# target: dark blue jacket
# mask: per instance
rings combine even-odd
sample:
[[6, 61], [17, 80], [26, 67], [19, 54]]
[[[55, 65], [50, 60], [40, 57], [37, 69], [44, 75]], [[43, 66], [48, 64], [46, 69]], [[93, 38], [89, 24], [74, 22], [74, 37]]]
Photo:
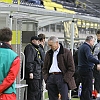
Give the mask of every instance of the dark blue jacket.
[[84, 41], [83, 46], [82, 44], [79, 48], [78, 55], [78, 66], [81, 68], [88, 69], [92, 69], [94, 65], [95, 64], [99, 64], [100, 62], [100, 61], [95, 59], [92, 54], [92, 49], [90, 45], [85, 42]]

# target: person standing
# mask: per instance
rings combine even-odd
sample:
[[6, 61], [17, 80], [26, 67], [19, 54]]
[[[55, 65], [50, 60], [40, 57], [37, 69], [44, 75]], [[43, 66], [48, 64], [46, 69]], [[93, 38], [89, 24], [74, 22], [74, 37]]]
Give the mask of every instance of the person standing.
[[75, 66], [75, 71], [74, 75], [75, 81], [77, 87], [74, 91], [73, 90], [71, 94], [73, 98], [79, 97], [78, 96], [78, 94], [79, 86], [81, 82], [81, 81], [78, 69], [78, 52], [79, 46], [76, 51], [73, 53], [73, 57]]
[[47, 51], [44, 62], [44, 65], [42, 70], [43, 74], [43, 77], [46, 83], [46, 87], [48, 91], [49, 100], [58, 100], [58, 95], [60, 92], [61, 98], [61, 100], [69, 100], [68, 95], [68, 90], [71, 89], [75, 89], [76, 87], [75, 81], [73, 76], [75, 71], [75, 68], [73, 58], [70, 50], [67, 49], [63, 47], [61, 43], [59, 43], [58, 38], [54, 36], [51, 36], [48, 40], [48, 44], [51, 49]]
[[4, 28], [0, 29], [0, 100], [16, 100], [16, 90], [15, 83], [16, 85], [15, 80], [16, 78], [20, 68], [20, 59], [18, 55], [13, 51], [11, 46], [9, 42], [12, 40], [12, 31], [8, 28]]
[[[93, 53], [94, 57], [98, 60], [99, 59], [100, 61], [100, 28], [99, 31], [98, 29], [96, 33], [97, 39], [97, 43], [94, 47]], [[97, 70], [97, 66], [96, 65], [94, 66], [93, 75], [95, 80], [94, 83], [95, 88], [99, 94], [100, 90], [100, 71]]]
[[93, 68], [94, 64], [99, 64], [100, 62], [100, 61], [94, 58], [92, 54], [92, 47], [94, 44], [95, 40], [93, 36], [87, 36], [85, 42], [79, 47], [78, 54], [78, 62], [79, 72], [82, 84], [82, 90], [80, 98], [80, 100], [92, 100], [92, 86], [93, 72]]
[[41, 59], [44, 61], [45, 55], [44, 44], [45, 46], [45, 35], [44, 34], [40, 34], [38, 35], [39, 39], [39, 43], [41, 55]]
[[39, 100], [39, 96], [38, 95], [40, 91], [40, 86], [41, 72], [41, 65], [43, 65], [43, 62], [42, 62], [39, 50], [39, 42], [38, 44], [39, 37], [35, 36], [32, 36], [29, 44], [25, 47], [24, 51], [25, 57], [25, 74], [26, 84], [28, 84], [28, 85], [27, 100]]
[[[45, 43], [45, 35], [44, 34], [40, 34], [38, 35], [39, 39], [39, 49], [41, 57], [41, 59], [44, 63], [45, 53], [44, 47]], [[40, 91], [39, 95], [40, 99], [38, 100], [43, 100], [43, 78], [42, 71], [41, 71], [41, 75], [40, 86]], [[41, 70], [42, 70], [43, 64], [41, 67]]]

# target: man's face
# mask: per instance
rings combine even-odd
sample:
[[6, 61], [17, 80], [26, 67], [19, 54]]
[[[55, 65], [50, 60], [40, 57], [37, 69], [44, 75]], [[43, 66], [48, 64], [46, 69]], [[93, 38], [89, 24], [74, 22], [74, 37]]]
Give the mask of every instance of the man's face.
[[45, 39], [43, 39], [43, 46], [45, 43]]
[[48, 46], [54, 51], [58, 49], [59, 45], [59, 43], [58, 42], [54, 42], [50, 40], [48, 42]]
[[100, 40], [100, 34], [97, 34], [97, 40]]
[[95, 38], [94, 38], [90, 40], [90, 46], [93, 46], [95, 41]]
[[32, 40], [32, 43], [36, 44], [34, 45], [39, 45], [39, 44], [38, 40], [34, 40], [36, 39]]

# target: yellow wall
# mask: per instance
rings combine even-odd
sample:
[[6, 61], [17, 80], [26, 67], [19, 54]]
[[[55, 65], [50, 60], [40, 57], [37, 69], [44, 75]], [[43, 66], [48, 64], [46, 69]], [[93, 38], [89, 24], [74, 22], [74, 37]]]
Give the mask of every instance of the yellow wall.
[[11, 44], [20, 44], [21, 42], [21, 32], [19, 30], [16, 34], [16, 31], [13, 31], [13, 34]]

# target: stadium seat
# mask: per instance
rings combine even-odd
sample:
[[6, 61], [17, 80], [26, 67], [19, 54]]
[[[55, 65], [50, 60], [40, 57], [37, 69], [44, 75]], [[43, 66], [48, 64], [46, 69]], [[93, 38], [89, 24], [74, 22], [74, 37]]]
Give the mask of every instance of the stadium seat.
[[44, 1], [51, 2], [51, 0], [42, 0]]
[[0, 0], [0, 2], [8, 3], [12, 4], [13, 2], [13, 0]]
[[45, 6], [44, 8], [48, 10], [54, 10], [54, 7]]
[[67, 9], [64, 8], [64, 12], [72, 14], [75, 14], [77, 12]]

